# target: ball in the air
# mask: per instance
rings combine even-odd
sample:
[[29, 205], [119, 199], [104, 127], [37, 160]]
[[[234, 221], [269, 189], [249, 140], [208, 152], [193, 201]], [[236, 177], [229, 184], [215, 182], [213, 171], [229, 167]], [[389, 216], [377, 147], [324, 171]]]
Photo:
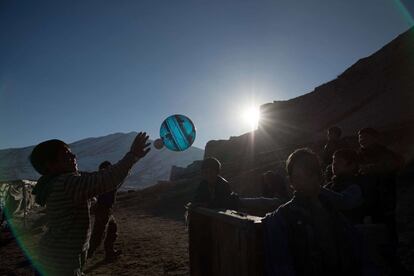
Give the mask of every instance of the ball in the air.
[[160, 136], [162, 139], [164, 145], [169, 149], [175, 151], [183, 151], [189, 148], [193, 143], [195, 139], [196, 135], [196, 130], [194, 125], [192, 121], [187, 117], [183, 115], [176, 114], [169, 117], [165, 119], [161, 125], [160, 130]]

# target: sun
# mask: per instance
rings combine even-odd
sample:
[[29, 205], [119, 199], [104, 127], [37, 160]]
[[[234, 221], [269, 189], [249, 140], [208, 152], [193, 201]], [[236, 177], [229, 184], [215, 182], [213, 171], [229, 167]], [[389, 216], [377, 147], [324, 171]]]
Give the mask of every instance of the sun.
[[249, 107], [245, 110], [244, 111], [242, 115], [244, 122], [248, 124], [251, 130], [253, 130], [257, 129], [260, 118], [260, 111], [258, 107], [250, 106], [252, 107]]

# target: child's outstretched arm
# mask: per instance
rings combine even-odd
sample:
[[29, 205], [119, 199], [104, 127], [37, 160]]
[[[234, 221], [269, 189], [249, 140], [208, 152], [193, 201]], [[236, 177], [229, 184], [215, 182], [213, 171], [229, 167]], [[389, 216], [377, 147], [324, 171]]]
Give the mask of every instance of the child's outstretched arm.
[[134, 140], [128, 153], [117, 163], [107, 169], [92, 173], [85, 173], [81, 175], [71, 175], [66, 178], [65, 183], [65, 191], [77, 202], [86, 200], [95, 196], [115, 189], [119, 187], [128, 174], [131, 168], [138, 160], [142, 158], [150, 151], [149, 144], [151, 143], [147, 143], [148, 137], [144, 131], [144, 133], [140, 132]]

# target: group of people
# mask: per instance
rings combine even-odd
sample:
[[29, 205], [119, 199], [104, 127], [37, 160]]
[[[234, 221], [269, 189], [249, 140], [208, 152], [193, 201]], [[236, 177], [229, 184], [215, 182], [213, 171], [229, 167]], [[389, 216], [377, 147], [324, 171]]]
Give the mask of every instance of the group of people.
[[[402, 164], [402, 158], [378, 142], [378, 132], [370, 127], [358, 131], [360, 150], [354, 151], [340, 141], [340, 128], [330, 128], [328, 132], [328, 141], [320, 158], [312, 150], [305, 148], [295, 150], [286, 160], [286, 170], [290, 186], [285, 182], [284, 177], [270, 171], [263, 174], [262, 198], [242, 198], [232, 191], [228, 182], [220, 176], [221, 164], [216, 158], [206, 158], [202, 164], [202, 181], [198, 187], [192, 205], [213, 208], [237, 209], [262, 204], [272, 207], [273, 211], [263, 218], [266, 275], [343, 275], [356, 274], [374, 275], [378, 272], [369, 262], [364, 250], [361, 236], [354, 226], [365, 223], [385, 224], [389, 235], [383, 254], [389, 260], [394, 272], [398, 269], [396, 249], [398, 240], [395, 221], [396, 189], [395, 177]], [[76, 157], [65, 143], [59, 140], [48, 140], [36, 146], [30, 156], [31, 165], [42, 175], [33, 192], [39, 205], [45, 206], [48, 226], [39, 243], [37, 268], [40, 275], [82, 275], [87, 258], [92, 256], [101, 242], [106, 228], [105, 250], [107, 259], [115, 258], [121, 252], [114, 250], [117, 227], [111, 212], [116, 192], [134, 164], [150, 151], [147, 133], [138, 133], [128, 153], [117, 163], [113, 165], [107, 161], [103, 162], [96, 173], [78, 172]], [[95, 205], [95, 223], [92, 230], [90, 211], [93, 198], [97, 198]]]
[[380, 224], [386, 227], [387, 237], [382, 243], [380, 254], [387, 264], [387, 273], [394, 275], [402, 275], [403, 271], [397, 257], [398, 239], [395, 220], [396, 196], [396, 175], [403, 165], [403, 159], [380, 143], [379, 134], [374, 128], [363, 128], [358, 133], [359, 150], [352, 150], [341, 138], [341, 131], [337, 126], [327, 130], [328, 140], [320, 157], [308, 148], [296, 149], [286, 160], [286, 171], [290, 186], [286, 182], [283, 176], [271, 171], [264, 173], [262, 179], [262, 197], [245, 199], [232, 192], [227, 181], [220, 176], [220, 162], [214, 158], [206, 158], [202, 165], [203, 180], [200, 184], [193, 201], [193, 205], [214, 208], [243, 209], [246, 203], [265, 204], [271, 200], [277, 203], [272, 212], [265, 216], [263, 220], [266, 275], [378, 275], [383, 272], [377, 265], [371, 261], [362, 234], [357, 226], [364, 224]]

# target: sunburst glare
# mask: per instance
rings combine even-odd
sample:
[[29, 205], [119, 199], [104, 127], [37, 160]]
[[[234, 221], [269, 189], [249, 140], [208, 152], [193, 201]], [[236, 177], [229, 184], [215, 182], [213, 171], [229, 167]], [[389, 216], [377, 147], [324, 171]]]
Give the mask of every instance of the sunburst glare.
[[251, 106], [249, 107], [243, 111], [242, 117], [245, 123], [247, 123], [252, 131], [256, 129], [257, 129], [260, 119], [260, 112], [259, 107]]

